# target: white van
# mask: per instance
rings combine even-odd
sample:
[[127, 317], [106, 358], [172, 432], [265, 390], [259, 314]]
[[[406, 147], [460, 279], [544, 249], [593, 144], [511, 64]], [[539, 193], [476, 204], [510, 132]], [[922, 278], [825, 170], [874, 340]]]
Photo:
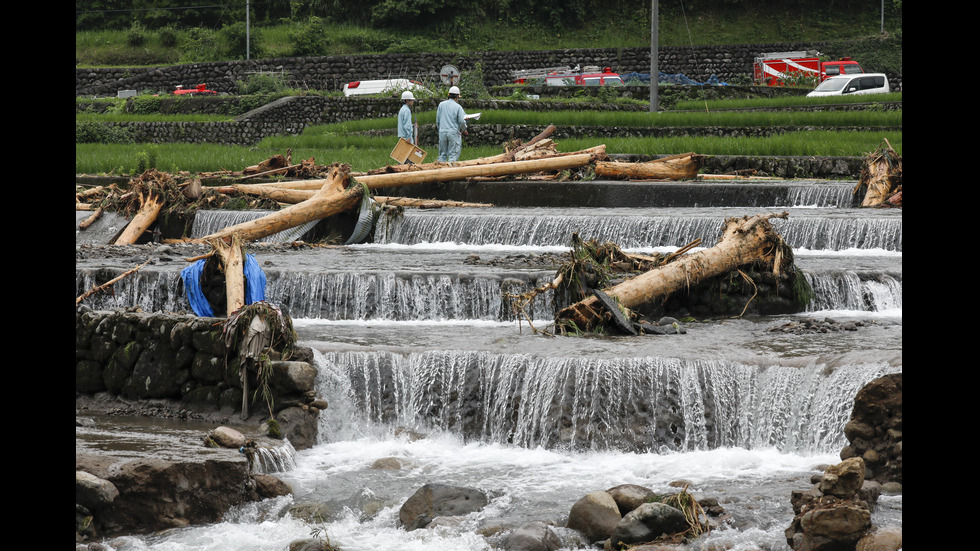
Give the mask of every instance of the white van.
[[344, 95], [348, 97], [356, 95], [374, 95], [407, 90], [428, 92], [427, 89], [417, 82], [406, 79], [385, 79], [381, 80], [373, 80], [355, 81], [345, 84], [343, 88]]
[[814, 90], [807, 94], [807, 97], [818, 97], [844, 95], [858, 95], [886, 93], [890, 92], [890, 86], [886, 75], [882, 73], [861, 73], [863, 74], [843, 75], [829, 77], [819, 84]]

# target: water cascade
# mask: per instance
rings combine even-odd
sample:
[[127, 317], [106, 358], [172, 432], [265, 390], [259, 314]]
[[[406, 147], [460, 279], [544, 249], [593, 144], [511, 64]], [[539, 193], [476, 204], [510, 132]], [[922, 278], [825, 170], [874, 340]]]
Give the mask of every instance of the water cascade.
[[[585, 240], [611, 241], [626, 249], [639, 249], [682, 245], [700, 238], [705, 248], [716, 244], [720, 231], [720, 215], [727, 215], [724, 209], [713, 215], [682, 209], [563, 209], [557, 213], [550, 209], [521, 209], [513, 213], [505, 209], [494, 209], [488, 212], [434, 213], [430, 211], [407, 211], [402, 217], [384, 217], [375, 239], [387, 244], [462, 243], [473, 245], [499, 244], [508, 245], [531, 245], [547, 247], [569, 247], [573, 231]], [[902, 248], [902, 229], [900, 213], [858, 218], [829, 214], [792, 211], [788, 220], [774, 220], [773, 225], [793, 248], [838, 251], [850, 248], [877, 249], [900, 252]], [[745, 211], [731, 211], [730, 216], [743, 216]]]
[[[894, 369], [882, 364], [855, 365], [837, 369], [821, 365], [798, 367], [748, 365], [727, 360], [690, 360], [654, 357], [603, 359], [575, 357], [546, 357], [466, 351], [436, 351], [405, 354], [386, 352], [327, 352], [318, 363], [322, 375], [320, 391], [340, 404], [362, 413], [366, 421], [426, 431], [448, 431], [478, 442], [573, 450], [614, 450], [631, 452], [694, 451], [724, 447], [775, 448], [788, 453], [823, 453], [841, 449], [846, 443], [839, 428], [848, 420], [854, 395], [864, 384]], [[330, 435], [336, 430], [331, 419], [320, 433]]]

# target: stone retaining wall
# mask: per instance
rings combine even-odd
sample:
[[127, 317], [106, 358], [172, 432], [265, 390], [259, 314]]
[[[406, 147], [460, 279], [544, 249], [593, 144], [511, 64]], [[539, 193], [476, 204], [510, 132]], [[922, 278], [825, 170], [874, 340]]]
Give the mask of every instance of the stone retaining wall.
[[[222, 332], [222, 319], [170, 314], [148, 314], [119, 311], [96, 311], [83, 306], [76, 309], [76, 393], [92, 395], [105, 392], [131, 400], [158, 399], [178, 401], [191, 410], [207, 412], [223, 411], [240, 413], [243, 393], [239, 372], [240, 361], [237, 354], [226, 349]], [[316, 372], [301, 350], [300, 358], [272, 362], [273, 375], [270, 384], [274, 397], [274, 412], [284, 434], [297, 450], [315, 444], [317, 407], [314, 384]], [[256, 403], [249, 409], [254, 414], [269, 415], [265, 403]], [[253, 375], [249, 387], [251, 393], [259, 386]]]
[[[238, 82], [255, 73], [271, 73], [283, 75], [291, 87], [332, 91], [338, 91], [349, 81], [388, 78], [399, 76], [438, 83], [438, 72], [448, 63], [465, 72], [479, 69], [486, 87], [511, 83], [511, 70], [558, 66], [593, 65], [610, 68], [619, 73], [650, 73], [650, 49], [645, 47], [493, 52], [384, 54], [301, 57], [186, 64], [149, 68], [76, 68], [76, 96], [115, 96], [119, 90], [129, 89], [170, 94], [178, 84], [189, 88], [201, 83], [218, 92], [235, 93]], [[743, 83], [751, 77], [754, 58], [764, 52], [816, 49], [831, 58], [849, 55], [847, 41], [830, 42], [668, 47], [659, 48], [658, 65], [660, 72], [672, 74], [681, 73], [698, 82], [703, 82], [713, 75], [723, 82]], [[902, 75], [888, 75], [894, 90], [902, 90]]]

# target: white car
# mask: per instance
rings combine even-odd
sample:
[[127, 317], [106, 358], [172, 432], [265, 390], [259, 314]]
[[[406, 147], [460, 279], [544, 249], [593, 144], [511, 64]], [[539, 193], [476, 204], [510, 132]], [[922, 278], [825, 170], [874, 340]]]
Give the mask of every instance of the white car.
[[344, 85], [343, 90], [345, 96], [348, 97], [356, 95], [375, 95], [407, 90], [428, 92], [427, 89], [417, 82], [406, 79], [385, 79], [381, 80], [367, 80], [350, 82]]
[[807, 94], [807, 97], [821, 97], [828, 96], [877, 94], [890, 92], [890, 86], [886, 75], [882, 73], [863, 73], [859, 74], [844, 75], [829, 77], [819, 84], [814, 90]]

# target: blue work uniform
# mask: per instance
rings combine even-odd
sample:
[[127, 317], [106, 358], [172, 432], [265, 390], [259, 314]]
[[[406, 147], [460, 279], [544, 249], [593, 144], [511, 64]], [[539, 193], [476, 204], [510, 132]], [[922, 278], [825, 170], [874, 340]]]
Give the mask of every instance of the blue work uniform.
[[439, 149], [438, 162], [454, 162], [458, 160], [461, 150], [461, 133], [466, 130], [467, 126], [465, 119], [465, 113], [462, 107], [453, 99], [448, 99], [441, 102], [438, 106], [436, 116], [436, 121], [439, 133]]
[[398, 114], [398, 136], [415, 145], [411, 108], [406, 102], [401, 108]]

